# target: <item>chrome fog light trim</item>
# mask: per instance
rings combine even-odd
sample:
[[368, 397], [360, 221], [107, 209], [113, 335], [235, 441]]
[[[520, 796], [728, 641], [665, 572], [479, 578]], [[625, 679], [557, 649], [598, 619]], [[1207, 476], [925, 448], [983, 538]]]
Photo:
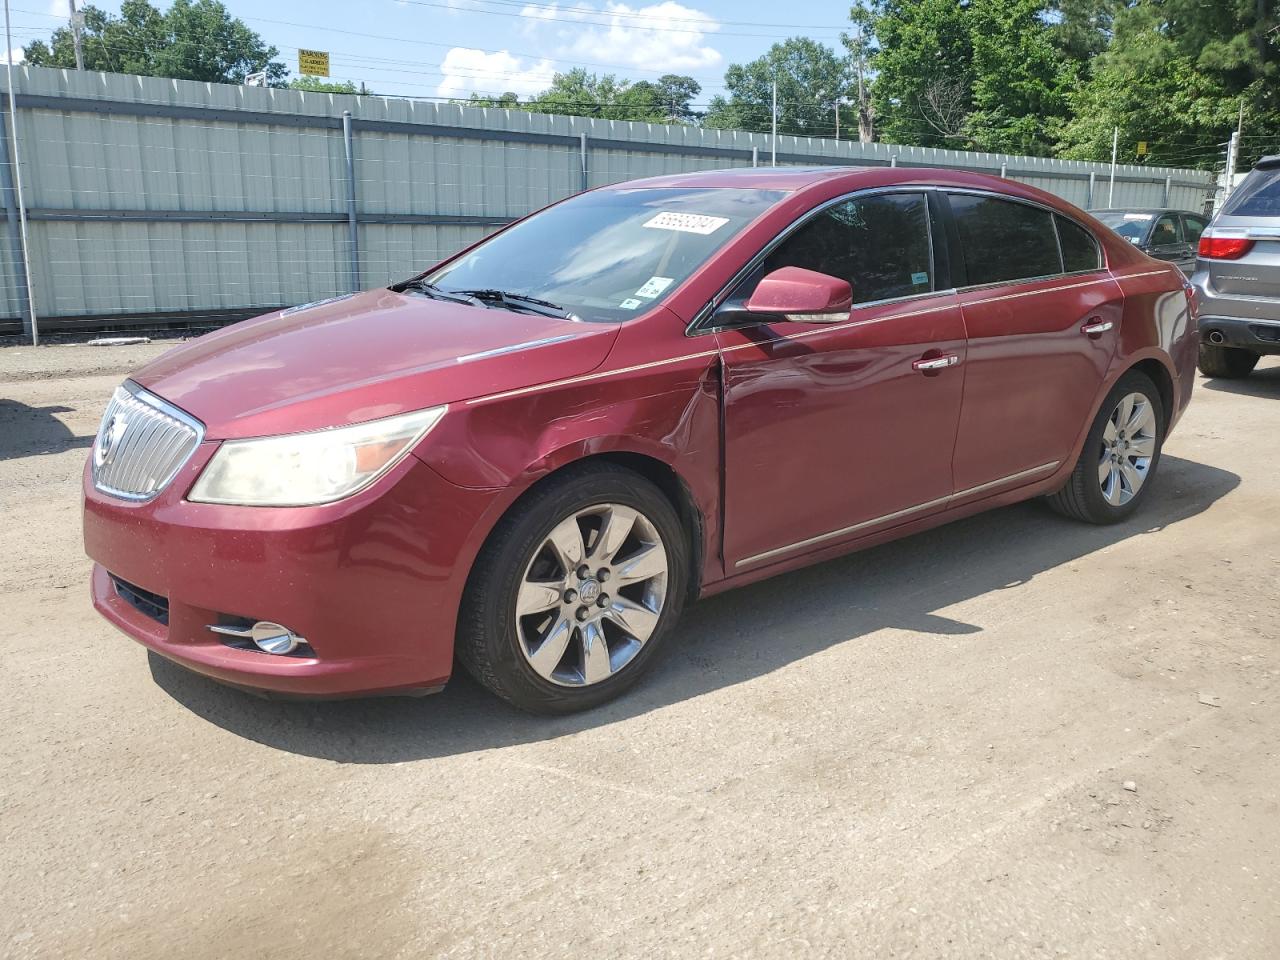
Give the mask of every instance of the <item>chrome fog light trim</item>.
[[277, 623], [268, 621], [258, 621], [248, 628], [213, 624], [206, 626], [210, 631], [222, 635], [249, 640], [263, 652], [274, 655], [286, 655], [291, 653], [304, 643], [305, 639], [297, 635], [287, 628]]

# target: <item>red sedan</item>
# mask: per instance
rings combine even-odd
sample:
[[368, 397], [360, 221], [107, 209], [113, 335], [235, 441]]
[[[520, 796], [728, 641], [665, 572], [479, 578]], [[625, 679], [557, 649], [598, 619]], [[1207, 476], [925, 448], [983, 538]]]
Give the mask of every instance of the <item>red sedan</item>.
[[514, 224], [406, 283], [269, 314], [187, 343], [136, 373], [112, 398], [84, 474], [84, 526], [95, 607], [109, 620], [154, 651], [206, 676], [261, 691], [315, 696], [439, 690], [458, 660], [489, 689], [526, 710], [561, 713], [602, 703], [634, 684], [675, 632], [685, 602], [1007, 503], [1044, 495], [1058, 511], [1094, 524], [1124, 520], [1148, 497], [1164, 439], [1189, 401], [1198, 346], [1193, 301], [1177, 268], [1151, 260], [1085, 213], [1042, 191], [994, 177], [939, 170], [779, 169], [704, 172], [625, 183], [572, 197]]

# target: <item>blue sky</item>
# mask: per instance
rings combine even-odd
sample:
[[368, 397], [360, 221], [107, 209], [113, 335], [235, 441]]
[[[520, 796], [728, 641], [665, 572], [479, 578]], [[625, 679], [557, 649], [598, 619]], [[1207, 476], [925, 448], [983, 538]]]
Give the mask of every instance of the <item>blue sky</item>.
[[[421, 97], [466, 96], [469, 92], [499, 93], [511, 89], [524, 97], [545, 88], [553, 72], [579, 66], [640, 81], [673, 72], [693, 76], [704, 86], [699, 102], [723, 91], [722, 76], [728, 64], [754, 59], [778, 39], [801, 34], [839, 48], [838, 32], [847, 24], [848, 0], [812, 0], [784, 5], [771, 0], [667, 0], [663, 2], [592, 0], [376, 0], [356, 4], [337, 0], [223, 0], [227, 7], [282, 52], [280, 58], [296, 73], [298, 47], [330, 51], [332, 78], [362, 81], [377, 93]], [[11, 0], [14, 47], [46, 35], [66, 20], [67, 0]], [[96, 5], [116, 13], [119, 2], [101, 2]], [[156, 6], [167, 7], [167, 0], [151, 0]]]

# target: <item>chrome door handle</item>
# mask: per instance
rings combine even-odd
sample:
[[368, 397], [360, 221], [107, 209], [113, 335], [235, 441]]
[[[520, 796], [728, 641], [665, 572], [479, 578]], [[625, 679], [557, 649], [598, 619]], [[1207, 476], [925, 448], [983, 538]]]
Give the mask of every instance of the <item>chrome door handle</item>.
[[912, 362], [913, 371], [926, 372], [944, 369], [959, 364], [960, 360], [959, 355], [947, 355], [939, 357], [926, 359], [918, 359]]
[[1097, 321], [1084, 324], [1081, 328], [1081, 332], [1089, 336], [1096, 336], [1113, 329], [1114, 325], [1113, 321]]

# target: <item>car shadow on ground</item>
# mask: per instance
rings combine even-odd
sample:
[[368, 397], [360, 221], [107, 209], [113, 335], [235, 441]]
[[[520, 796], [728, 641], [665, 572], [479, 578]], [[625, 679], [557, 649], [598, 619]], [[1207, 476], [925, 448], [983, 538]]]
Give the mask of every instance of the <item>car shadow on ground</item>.
[[1246, 396], [1280, 399], [1280, 364], [1256, 368], [1249, 376], [1237, 379], [1206, 378], [1201, 381], [1201, 385], [1206, 389]]
[[64, 406], [33, 407], [11, 399], [0, 398], [0, 460], [16, 459], [36, 455], [60, 453], [68, 449], [89, 447], [93, 442], [94, 436], [78, 436], [54, 414], [74, 412], [73, 408]]
[[1240, 477], [1215, 467], [1165, 456], [1144, 509], [1126, 523], [1102, 528], [1060, 518], [1037, 501], [1004, 508], [702, 601], [689, 608], [651, 674], [623, 699], [583, 714], [551, 719], [524, 715], [491, 696], [460, 670], [443, 693], [422, 699], [395, 698], [321, 702], [267, 701], [204, 679], [151, 654], [151, 669], [157, 684], [194, 713], [235, 734], [285, 751], [342, 762], [385, 763], [452, 755], [563, 736], [584, 729], [606, 725], [770, 673], [787, 664], [838, 644], [852, 643], [884, 627], [947, 635], [979, 633], [983, 625], [959, 622], [939, 612], [976, 596], [1022, 584], [1043, 572], [1077, 560], [1118, 541], [1140, 537], [1199, 514], [1239, 485]]

